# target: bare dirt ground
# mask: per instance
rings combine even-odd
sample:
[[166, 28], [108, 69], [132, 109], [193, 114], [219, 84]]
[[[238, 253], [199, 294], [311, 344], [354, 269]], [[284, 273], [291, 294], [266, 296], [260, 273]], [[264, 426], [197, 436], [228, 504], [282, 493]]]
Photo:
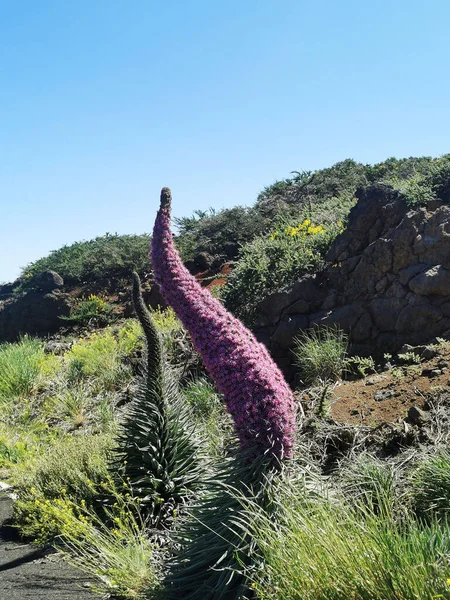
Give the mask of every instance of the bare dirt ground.
[[409, 409], [413, 406], [422, 409], [429, 398], [443, 391], [449, 391], [450, 369], [450, 350], [447, 346], [438, 349], [434, 357], [419, 364], [412, 364], [394, 367], [381, 373], [370, 375], [361, 380], [340, 382], [333, 391], [331, 411], [333, 419], [337, 422], [361, 425], [377, 426], [383, 423], [390, 423], [405, 419], [408, 415]]
[[86, 578], [79, 572], [58, 559], [52, 551], [47, 549], [41, 549], [17, 540], [14, 530], [8, 527], [8, 520], [11, 516], [12, 500], [0, 492], [0, 600], [92, 600], [99, 596], [94, 596], [87, 588]]

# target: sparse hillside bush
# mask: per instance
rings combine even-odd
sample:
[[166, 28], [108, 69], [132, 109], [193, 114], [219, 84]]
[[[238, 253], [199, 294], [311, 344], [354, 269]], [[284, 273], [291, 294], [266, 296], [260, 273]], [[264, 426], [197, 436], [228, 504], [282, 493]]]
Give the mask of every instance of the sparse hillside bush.
[[57, 361], [54, 356], [46, 355], [44, 351], [44, 346], [41, 341], [24, 336], [19, 343], [11, 344], [0, 344], [0, 402], [4, 399], [18, 397], [23, 397], [29, 394], [38, 383], [55, 372]]
[[149, 270], [148, 257], [150, 238], [148, 234], [136, 235], [129, 235], [107, 234], [88, 241], [77, 242], [53, 251], [49, 255], [34, 262], [23, 269], [20, 279], [21, 288], [33, 288], [33, 278], [44, 270], [53, 270], [60, 274], [67, 284], [82, 283], [110, 277], [129, 277], [132, 270], [136, 270], [141, 273]]
[[103, 299], [96, 295], [92, 294], [85, 298], [80, 298], [69, 316], [61, 316], [60, 318], [68, 322], [82, 324], [93, 323], [101, 325], [107, 323], [110, 319], [113, 306]]
[[99, 387], [108, 390], [115, 389], [119, 383], [130, 381], [132, 374], [130, 367], [122, 362], [123, 355], [118, 341], [111, 328], [93, 334], [87, 339], [77, 341], [66, 354], [65, 360], [69, 381], [74, 382], [79, 382], [87, 379], [96, 380]]
[[176, 240], [183, 260], [191, 259], [200, 252], [207, 252], [212, 255], [221, 255], [226, 256], [233, 252], [230, 247], [237, 248], [263, 233], [268, 227], [269, 223], [258, 211], [250, 207], [238, 206], [216, 212], [212, 209], [208, 212], [197, 211], [193, 217], [180, 218], [175, 220], [179, 233]]
[[14, 519], [22, 534], [42, 542], [57, 535], [59, 531], [58, 524], [46, 518], [47, 501], [68, 500], [90, 506], [101, 491], [101, 483], [107, 480], [108, 474], [107, 462], [112, 443], [111, 436], [86, 436], [80, 435], [57, 440], [38, 457], [32, 459], [15, 472], [13, 479], [17, 499], [14, 505]]

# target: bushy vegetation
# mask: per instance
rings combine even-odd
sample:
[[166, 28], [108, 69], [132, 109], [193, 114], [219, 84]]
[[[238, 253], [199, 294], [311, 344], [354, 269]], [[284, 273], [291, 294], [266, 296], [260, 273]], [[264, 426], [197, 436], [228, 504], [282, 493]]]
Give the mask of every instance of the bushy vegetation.
[[64, 280], [66, 284], [84, 283], [107, 277], [129, 277], [132, 270], [136, 270], [141, 273], [148, 270], [148, 255], [150, 238], [147, 234], [137, 235], [129, 235], [107, 234], [88, 241], [77, 242], [53, 251], [47, 256], [35, 261], [23, 269], [20, 279], [20, 287], [25, 289], [34, 287], [34, 278], [40, 273], [46, 270], [56, 271]]
[[112, 443], [111, 436], [84, 436], [80, 435], [59, 440], [49, 446], [43, 454], [28, 463], [27, 469], [18, 471], [14, 481], [18, 498], [14, 506], [15, 521], [25, 536], [41, 541], [51, 539], [60, 532], [59, 523], [52, 517], [53, 505], [69, 501], [74, 502], [79, 506], [87, 505], [92, 507], [95, 498], [100, 494], [101, 484], [108, 476], [107, 459]]
[[63, 316], [59, 318], [71, 323], [88, 324], [106, 324], [111, 318], [113, 307], [110, 303], [94, 294], [90, 294], [87, 298], [82, 298], [78, 300], [75, 307], [69, 316]]
[[0, 345], [0, 405], [3, 400], [19, 397], [24, 398], [32, 392], [34, 388], [54, 373], [55, 367], [57, 362], [55, 357], [46, 355], [44, 351], [44, 346], [42, 342], [25, 336], [18, 344], [6, 344]]
[[309, 218], [293, 225], [283, 226], [267, 236], [258, 238], [243, 248], [237, 265], [230, 276], [222, 296], [223, 301], [226, 307], [248, 325], [253, 323], [259, 303], [270, 294], [277, 291], [307, 273], [314, 273], [324, 265], [323, 258], [339, 229], [339, 225], [327, 228], [322, 225], [313, 223]]

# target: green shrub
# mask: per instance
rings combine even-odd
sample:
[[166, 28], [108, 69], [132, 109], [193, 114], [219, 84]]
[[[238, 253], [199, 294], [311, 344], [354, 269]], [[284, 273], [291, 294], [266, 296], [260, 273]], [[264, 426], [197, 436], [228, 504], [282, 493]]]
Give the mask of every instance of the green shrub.
[[24, 397], [30, 394], [40, 382], [54, 373], [57, 367], [58, 361], [53, 355], [46, 355], [44, 351], [44, 346], [39, 340], [30, 338], [26, 336], [17, 343], [0, 345], [0, 401], [9, 398], [20, 397]]
[[125, 323], [118, 329], [118, 343], [120, 351], [127, 357], [133, 355], [134, 353], [139, 352], [143, 349], [144, 343], [142, 329], [139, 323], [136, 319], [127, 319]]
[[258, 304], [269, 295], [294, 282], [306, 273], [318, 271], [324, 264], [324, 256], [331, 242], [339, 231], [338, 225], [327, 229], [321, 225], [314, 225], [309, 218], [303, 221], [294, 225], [285, 225], [268, 236], [258, 238], [243, 248], [237, 265], [229, 277], [223, 293], [223, 299], [225, 306], [248, 325], [252, 324], [256, 315]]
[[83, 324], [91, 322], [95, 322], [97, 324], [106, 324], [110, 319], [111, 313], [113, 309], [113, 306], [101, 298], [91, 293], [87, 298], [80, 298], [70, 316], [62, 316], [61, 319], [74, 323], [78, 323]]
[[184, 260], [190, 259], [200, 252], [206, 252], [212, 255], [227, 255], [227, 245], [235, 248], [246, 243], [267, 230], [269, 223], [258, 211], [253, 208], [237, 206], [229, 209], [224, 209], [218, 212], [211, 210], [209, 212], [197, 211], [194, 216], [175, 219], [179, 232], [176, 242]]
[[341, 377], [346, 365], [346, 359], [347, 337], [342, 330], [337, 327], [323, 327], [309, 330], [300, 335], [296, 340], [294, 351], [295, 361], [300, 370], [301, 377], [306, 385], [311, 385], [320, 381], [335, 381]]
[[128, 277], [133, 269], [142, 272], [149, 270], [149, 262], [148, 255], [150, 238], [147, 234], [139, 235], [116, 235], [107, 234], [88, 241], [77, 242], [53, 251], [49, 255], [34, 262], [24, 268], [20, 278], [21, 285], [25, 288], [32, 288], [34, 284], [34, 277], [45, 270], [53, 270], [59, 273], [67, 284], [83, 283], [109, 277]]
[[430, 185], [435, 195], [441, 200], [447, 203], [450, 203], [450, 154], [447, 154], [433, 161], [431, 172], [426, 182]]
[[425, 456], [413, 470], [410, 477], [410, 485], [408, 489], [408, 496], [412, 506], [417, 515], [424, 518], [429, 519], [435, 516], [448, 518], [450, 509], [450, 451], [446, 448], [438, 448], [436, 452]]
[[48, 504], [57, 499], [74, 502], [81, 506], [83, 504], [91, 505], [101, 491], [101, 484], [108, 479], [107, 459], [112, 443], [110, 436], [70, 436], [56, 441], [39, 456], [29, 461], [13, 473], [13, 482], [17, 499], [14, 505], [14, 520], [23, 535], [43, 542], [59, 534], [58, 524], [47, 519]]

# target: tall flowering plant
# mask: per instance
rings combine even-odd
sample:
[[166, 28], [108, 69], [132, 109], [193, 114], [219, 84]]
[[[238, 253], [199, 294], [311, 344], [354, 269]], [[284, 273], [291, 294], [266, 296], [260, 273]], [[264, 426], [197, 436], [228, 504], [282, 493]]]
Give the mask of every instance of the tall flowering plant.
[[229, 412], [232, 416], [242, 449], [257, 456], [268, 455], [281, 459], [292, 455], [294, 440], [295, 416], [296, 409], [293, 394], [267, 350], [241, 322], [227, 311], [219, 301], [200, 285], [184, 266], [174, 244], [170, 228], [171, 206], [171, 191], [164, 187], [161, 192], [161, 203], [155, 223], [152, 241], [152, 260], [155, 278], [163, 294], [191, 335], [195, 347], [202, 357], [206, 368], [224, 397]]

